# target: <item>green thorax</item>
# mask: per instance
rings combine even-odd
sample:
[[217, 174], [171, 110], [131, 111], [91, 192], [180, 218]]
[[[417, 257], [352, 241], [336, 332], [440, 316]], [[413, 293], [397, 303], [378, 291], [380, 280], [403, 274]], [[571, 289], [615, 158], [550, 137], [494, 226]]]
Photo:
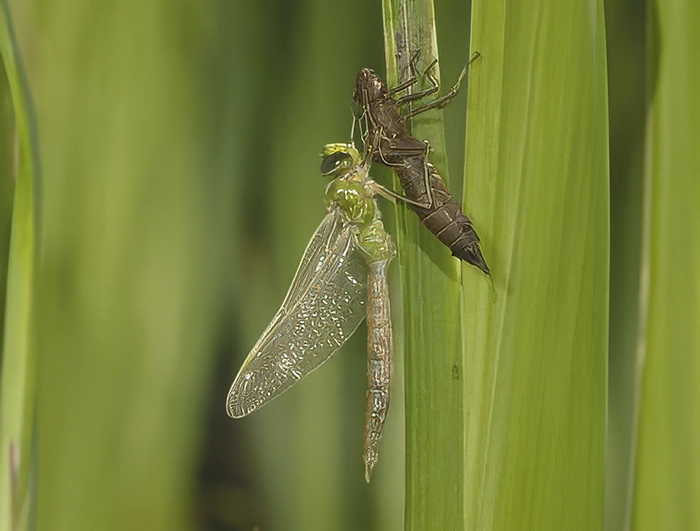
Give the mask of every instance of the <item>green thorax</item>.
[[374, 197], [374, 192], [368, 185], [368, 168], [362, 163], [360, 155], [352, 144], [338, 144], [325, 145], [323, 155], [322, 174], [334, 177], [326, 189], [326, 202], [330, 208], [338, 208], [347, 222], [356, 225], [357, 243], [370, 263], [391, 259], [395, 254], [395, 249], [388, 233], [384, 230], [379, 209]]
[[371, 224], [377, 214], [376, 204], [373, 198], [366, 193], [364, 185], [357, 180], [344, 178], [337, 178], [330, 182], [326, 190], [326, 201], [328, 205], [337, 205], [343, 212], [348, 221], [363, 226]]
[[395, 249], [389, 235], [384, 229], [381, 219], [381, 215], [373, 196], [369, 194], [363, 182], [352, 177], [335, 178], [328, 186], [326, 192], [326, 200], [329, 205], [340, 209], [348, 222], [356, 224], [358, 243], [370, 263], [390, 259], [395, 255]]

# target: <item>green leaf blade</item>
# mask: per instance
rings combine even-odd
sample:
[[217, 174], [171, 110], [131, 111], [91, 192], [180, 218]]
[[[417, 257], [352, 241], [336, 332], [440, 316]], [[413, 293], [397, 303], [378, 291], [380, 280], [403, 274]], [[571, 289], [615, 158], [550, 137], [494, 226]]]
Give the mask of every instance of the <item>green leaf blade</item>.
[[35, 276], [35, 181], [38, 168], [34, 138], [34, 121], [29, 103], [29, 96], [21, 68], [19, 54], [13, 33], [7, 4], [0, 2], [0, 52], [11, 95], [19, 157], [16, 175], [0, 175], [4, 179], [16, 179], [14, 191], [7, 271], [7, 283], [4, 316], [2, 343], [2, 379], [0, 390], [0, 531], [27, 529], [33, 521], [36, 501], [34, 486], [30, 484], [30, 475], [36, 463], [33, 453], [34, 444], [35, 393], [36, 385], [35, 362], [31, 339]]
[[645, 168], [645, 238], [642, 265], [642, 278], [637, 368], [639, 372], [637, 414], [636, 453], [631, 514], [631, 529], [697, 529], [700, 525], [700, 510], [697, 502], [700, 485], [700, 435], [696, 421], [700, 408], [699, 382], [700, 328], [698, 320], [700, 305], [700, 208], [700, 189], [698, 178], [700, 155], [697, 148], [700, 137], [700, 104], [697, 96], [700, 89], [700, 61], [697, 52], [700, 46], [700, 7], [696, 2], [681, 0], [659, 0], [649, 3], [649, 108]]
[[[402, 280], [405, 332], [404, 344], [406, 419], [406, 496], [405, 529], [459, 529], [463, 527], [464, 468], [462, 463], [464, 440], [463, 387], [461, 349], [460, 265], [449, 250], [423, 225], [415, 214], [403, 205], [397, 207], [399, 229], [397, 237]], [[383, 2], [388, 85], [395, 86], [407, 74], [408, 60], [420, 50], [418, 69], [422, 72], [434, 58], [438, 58], [433, 1], [412, 2], [400, 0]], [[442, 111], [436, 110], [417, 116], [411, 123], [412, 133], [416, 138], [427, 139], [431, 146], [429, 161], [435, 165], [445, 182], [449, 183]], [[401, 188], [395, 178], [395, 189]], [[427, 103], [430, 98], [417, 105]]]
[[465, 194], [464, 201], [481, 236], [493, 277], [493, 290], [466, 277], [464, 287], [466, 383], [465, 410], [467, 425], [465, 510], [467, 525], [482, 529], [598, 529], [602, 527], [606, 391], [608, 256], [608, 174], [605, 42], [601, 2], [577, 5], [543, 1], [521, 7], [490, 2], [473, 3], [472, 48], [484, 54], [470, 73]]

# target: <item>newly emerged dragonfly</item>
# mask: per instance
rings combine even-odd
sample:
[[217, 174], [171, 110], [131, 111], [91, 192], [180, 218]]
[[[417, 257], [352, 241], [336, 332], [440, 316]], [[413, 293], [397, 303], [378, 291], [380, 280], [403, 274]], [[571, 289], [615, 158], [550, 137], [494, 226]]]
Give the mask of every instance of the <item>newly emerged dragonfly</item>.
[[437, 61], [433, 61], [424, 72], [432, 86], [423, 91], [396, 97], [398, 93], [405, 91], [418, 82], [418, 77], [415, 73], [415, 56], [411, 63], [411, 77], [405, 82], [390, 90], [381, 78], [371, 69], [365, 68], [358, 73], [353, 92], [353, 100], [362, 108], [363, 141], [372, 154], [373, 160], [395, 170], [406, 196], [395, 195], [394, 199], [405, 201], [431, 232], [450, 248], [454, 256], [475, 266], [489, 276], [490, 272], [480, 248], [480, 240], [470, 219], [463, 213], [460, 205], [446, 187], [436, 168], [427, 160], [429, 144], [410, 135], [407, 123], [410, 118], [431, 109], [444, 107], [458, 92], [459, 85], [469, 66], [480, 54], [475, 54], [463, 71], [454, 87], [444, 96], [404, 114], [398, 112], [401, 107], [438, 91], [440, 82], [430, 73]]
[[333, 178], [326, 190], [326, 215], [307, 246], [298, 269], [282, 305], [245, 360], [228, 393], [227, 412], [231, 417], [238, 418], [248, 415], [279, 395], [327, 361], [348, 339], [366, 316], [368, 337], [368, 386], [364, 441], [365, 478], [369, 482], [378, 457], [378, 448], [389, 403], [389, 390], [392, 367], [392, 334], [386, 269], [396, 252], [389, 234], [384, 229], [375, 195], [387, 192], [368, 177], [370, 160], [359, 153], [351, 143], [325, 145], [321, 173]]

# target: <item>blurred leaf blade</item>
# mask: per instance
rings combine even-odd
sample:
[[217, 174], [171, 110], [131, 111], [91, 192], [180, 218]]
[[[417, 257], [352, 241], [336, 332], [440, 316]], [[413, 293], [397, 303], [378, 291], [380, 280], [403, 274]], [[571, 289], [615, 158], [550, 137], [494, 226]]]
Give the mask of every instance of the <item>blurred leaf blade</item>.
[[483, 54], [470, 71], [464, 202], [480, 234], [492, 272], [493, 289], [472, 280], [472, 275], [465, 270], [464, 294], [466, 455], [465, 525], [481, 529], [602, 529], [606, 408], [609, 230], [607, 79], [602, 1], [566, 4], [543, 0], [524, 5], [474, 1], [472, 16], [472, 49]]
[[2, 353], [2, 381], [0, 390], [0, 530], [28, 529], [33, 521], [36, 498], [30, 483], [30, 469], [37, 464], [33, 458], [34, 416], [36, 383], [34, 354], [31, 343], [35, 273], [35, 184], [38, 168], [34, 138], [34, 123], [28, 93], [12, 28], [8, 6], [4, 0], [0, 4], [0, 52], [12, 99], [19, 158], [16, 175], [2, 175], [4, 179], [16, 179], [12, 216], [6, 290]]
[[681, 0], [656, 0], [648, 4], [648, 84], [649, 111], [647, 125], [645, 204], [645, 242], [640, 313], [641, 328], [637, 363], [642, 377], [639, 381], [638, 424], [631, 529], [694, 529], [700, 527], [700, 513], [697, 502], [700, 472], [700, 435], [694, 422], [700, 410], [698, 357], [700, 353], [700, 328], [697, 323], [700, 304], [700, 242], [697, 229], [700, 225], [700, 186], [697, 174], [700, 163], [697, 147], [700, 136], [700, 59], [696, 51], [700, 48], [700, 7], [696, 2]]
[[193, 521], [193, 491], [202, 436], [202, 407], [209, 388], [218, 282], [223, 272], [218, 257], [226, 242], [226, 215], [232, 195], [218, 165], [221, 156], [209, 139], [215, 126], [201, 90], [208, 75], [204, 53], [215, 37], [215, 12], [181, 2], [99, 4], [77, 1], [66, 7], [50, 2], [38, 4], [24, 36], [35, 44], [30, 78], [37, 102], [46, 190], [41, 198], [42, 270], [37, 306], [38, 426], [41, 431], [38, 528], [54, 531], [92, 529], [185, 529]]
[[647, 106], [645, 88], [646, 4], [630, 0], [612, 0], [605, 3], [610, 107], [611, 229], [610, 324], [608, 435], [606, 466], [606, 530], [613, 531], [626, 529], [632, 497], [633, 441], [635, 409], [635, 362], [638, 340], [642, 229], [642, 215], [644, 140]]

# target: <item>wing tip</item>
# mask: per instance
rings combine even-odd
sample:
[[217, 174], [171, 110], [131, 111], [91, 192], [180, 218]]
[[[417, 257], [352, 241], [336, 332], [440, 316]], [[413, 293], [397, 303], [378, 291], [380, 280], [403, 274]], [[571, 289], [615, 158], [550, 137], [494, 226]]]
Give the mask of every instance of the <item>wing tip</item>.
[[[226, 411], [229, 417], [234, 418], [241, 418], [247, 415], [256, 409], [254, 405], [252, 408], [246, 409], [236, 398], [236, 394], [234, 391], [233, 386], [227, 395], [226, 404]], [[235, 387], [235, 381], [234, 384]]]

